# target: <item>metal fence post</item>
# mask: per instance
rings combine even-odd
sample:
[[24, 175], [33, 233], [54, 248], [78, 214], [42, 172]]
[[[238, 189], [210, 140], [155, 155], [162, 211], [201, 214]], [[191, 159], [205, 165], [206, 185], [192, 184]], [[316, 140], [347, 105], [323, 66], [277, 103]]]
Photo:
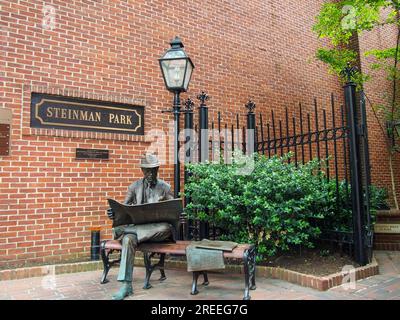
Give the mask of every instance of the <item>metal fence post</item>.
[[99, 260], [100, 258], [100, 229], [94, 228], [92, 229], [91, 230], [91, 250], [90, 257], [91, 255], [91, 260]]
[[[210, 97], [203, 91], [196, 98], [200, 100], [199, 113], [199, 145], [198, 154], [200, 163], [209, 160], [209, 148], [208, 125], [208, 108], [205, 103]], [[199, 236], [201, 241], [204, 238], [208, 238], [209, 234], [209, 228], [208, 223], [204, 222], [200, 222], [199, 231]]]
[[185, 101], [184, 118], [185, 140], [185, 163], [191, 163], [193, 160], [193, 147], [194, 143], [193, 130], [194, 127], [193, 122], [193, 111], [194, 103], [190, 98]]
[[343, 71], [347, 77], [347, 81], [344, 87], [345, 104], [347, 111], [347, 116], [349, 131], [350, 161], [351, 185], [352, 212], [353, 214], [353, 228], [355, 252], [355, 260], [361, 265], [366, 265], [368, 262], [366, 251], [365, 234], [365, 217], [364, 202], [362, 182], [362, 173], [360, 153], [360, 142], [358, 120], [358, 115], [356, 95], [356, 84], [352, 81], [352, 77], [356, 69], [349, 66]]
[[246, 104], [245, 106], [248, 110], [247, 117], [247, 131], [246, 138], [247, 136], [246, 143], [246, 154], [249, 155], [253, 154], [257, 149], [256, 144], [255, 134], [256, 122], [256, 117], [254, 111], [256, 105], [253, 101], [249, 100]]
[[[184, 114], [184, 119], [185, 141], [185, 165], [188, 163], [192, 163], [193, 159], [193, 148], [194, 144], [193, 127], [194, 129], [193, 122], [193, 111], [194, 103], [189, 97], [184, 104], [185, 105]], [[185, 214], [183, 214], [180, 219], [181, 221], [181, 232], [180, 237], [182, 240], [186, 240], [189, 238], [189, 234], [190, 222]], [[184, 177], [184, 181], [185, 185], [189, 178], [189, 174], [185, 166]], [[185, 197], [184, 200], [184, 207], [186, 207], [186, 204], [191, 200]]]
[[196, 97], [200, 100], [199, 113], [199, 152], [198, 154], [199, 158], [199, 162], [204, 162], [209, 159], [209, 152], [208, 129], [208, 108], [205, 103], [210, 97], [203, 91]]

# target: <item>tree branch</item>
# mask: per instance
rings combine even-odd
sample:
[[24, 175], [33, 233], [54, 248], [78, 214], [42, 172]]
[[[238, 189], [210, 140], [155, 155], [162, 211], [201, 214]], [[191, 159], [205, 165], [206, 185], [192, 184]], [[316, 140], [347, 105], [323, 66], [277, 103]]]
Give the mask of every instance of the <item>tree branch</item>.
[[[380, 120], [375, 110], [371, 101], [365, 92], [364, 91], [364, 96], [365, 96], [367, 100], [370, 105], [373, 112], [374, 116], [376, 119], [378, 123], [380, 128], [382, 131], [383, 135], [385, 138], [387, 137], [387, 133], [380, 121]], [[389, 142], [385, 139], [385, 143], [386, 143], [388, 148], [390, 149], [391, 146]]]
[[399, 12], [397, 12], [397, 23], [396, 23], [398, 31], [396, 46], [395, 57], [394, 68], [393, 87], [393, 95], [391, 113], [391, 119], [389, 120], [393, 121], [395, 109], [397, 93], [397, 74], [398, 56], [400, 44], [400, 27], [398, 23], [399, 21]]

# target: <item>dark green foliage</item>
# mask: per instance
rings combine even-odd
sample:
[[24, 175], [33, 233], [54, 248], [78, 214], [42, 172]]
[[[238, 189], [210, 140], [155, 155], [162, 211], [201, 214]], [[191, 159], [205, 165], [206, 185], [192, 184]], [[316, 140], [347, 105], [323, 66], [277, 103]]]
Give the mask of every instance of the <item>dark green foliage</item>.
[[371, 184], [370, 189], [370, 203], [371, 209], [375, 211], [378, 210], [386, 210], [390, 209], [390, 208], [387, 202], [388, 196], [388, 191], [384, 188], [377, 187]]
[[328, 257], [330, 254], [331, 256], [331, 254], [330, 250], [325, 249], [321, 249], [323, 250], [320, 250], [320, 256], [323, 257]]
[[[321, 222], [320, 228], [324, 230], [330, 230], [348, 232], [352, 232], [352, 220], [351, 189], [351, 185], [341, 180], [336, 187], [336, 180], [332, 180], [328, 182], [324, 182], [328, 185], [327, 210], [328, 213]], [[388, 195], [386, 189], [370, 185], [370, 206], [371, 222], [375, 224], [377, 210], [380, 210], [389, 208], [387, 202]], [[338, 189], [338, 194], [336, 190], [336, 189]]]
[[335, 180], [328, 181], [324, 181], [327, 186], [328, 191], [326, 200], [327, 212], [320, 226], [323, 230], [344, 231], [351, 231], [352, 227], [352, 217], [351, 198], [351, 194], [350, 185], [345, 181], [339, 181], [337, 186]]

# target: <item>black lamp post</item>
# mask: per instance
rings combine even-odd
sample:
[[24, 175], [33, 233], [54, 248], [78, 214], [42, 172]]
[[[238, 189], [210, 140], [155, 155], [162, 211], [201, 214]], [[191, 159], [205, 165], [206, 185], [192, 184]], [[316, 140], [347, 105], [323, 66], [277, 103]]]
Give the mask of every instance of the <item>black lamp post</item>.
[[174, 196], [176, 199], [179, 195], [180, 189], [180, 173], [179, 150], [179, 122], [181, 110], [180, 95], [181, 92], [186, 92], [188, 88], [194, 66], [194, 64], [183, 49], [184, 45], [178, 36], [170, 42], [171, 47], [164, 54], [159, 60], [160, 66], [165, 84], [167, 90], [174, 93], [173, 106], [172, 112], [174, 115]]

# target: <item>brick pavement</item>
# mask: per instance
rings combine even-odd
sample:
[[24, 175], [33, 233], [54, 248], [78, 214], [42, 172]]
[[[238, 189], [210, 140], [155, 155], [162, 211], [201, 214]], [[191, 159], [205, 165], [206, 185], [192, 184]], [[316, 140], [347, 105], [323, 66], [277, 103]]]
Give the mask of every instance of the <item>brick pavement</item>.
[[[284, 281], [257, 277], [257, 290], [251, 292], [252, 300], [326, 300], [377, 299], [388, 300], [393, 299], [400, 300], [400, 252], [379, 252], [375, 255], [380, 265], [382, 274], [359, 281], [355, 284], [355, 288], [337, 287], [325, 292], [321, 292], [289, 283]], [[93, 300], [106, 300], [120, 287], [116, 280], [117, 268], [113, 268], [109, 274], [109, 283], [103, 285], [99, 283], [101, 271], [94, 271], [24, 279], [0, 282], [0, 300], [20, 300], [24, 299], [35, 300], [62, 300], [66, 299]], [[190, 295], [192, 275], [182, 270], [167, 270], [167, 280], [163, 282], [156, 280], [159, 272], [154, 273], [153, 287], [149, 290], [142, 289], [144, 276], [144, 268], [135, 267], [134, 294], [127, 300], [173, 300], [177, 299], [188, 300], [200, 300], [204, 299], [215, 300], [237, 300], [242, 298], [244, 278], [242, 274], [233, 274], [209, 273], [210, 285], [206, 287], [199, 286], [200, 295], [194, 296]]]

